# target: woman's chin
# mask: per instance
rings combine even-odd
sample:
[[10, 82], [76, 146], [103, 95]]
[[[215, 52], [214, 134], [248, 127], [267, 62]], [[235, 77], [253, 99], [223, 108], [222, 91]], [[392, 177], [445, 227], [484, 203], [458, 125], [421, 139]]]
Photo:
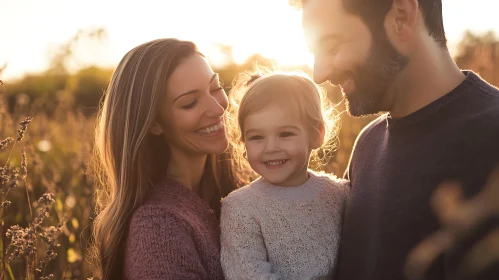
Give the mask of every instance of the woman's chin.
[[204, 150], [205, 150], [206, 154], [213, 155], [221, 154], [227, 150], [229, 145], [228, 140], [226, 141], [221, 141], [215, 144], [206, 146]]

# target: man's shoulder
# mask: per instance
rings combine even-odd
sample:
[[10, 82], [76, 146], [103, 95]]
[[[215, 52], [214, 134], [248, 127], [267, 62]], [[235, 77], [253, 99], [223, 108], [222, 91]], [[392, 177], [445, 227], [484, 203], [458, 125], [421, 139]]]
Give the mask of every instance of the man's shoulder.
[[480, 92], [485, 95], [492, 97], [492, 100], [496, 100], [495, 101], [499, 100], [499, 89], [485, 80], [478, 74], [471, 71], [465, 71], [465, 73], [474, 83]]
[[375, 136], [385, 132], [387, 128], [387, 122], [388, 112], [379, 116], [364, 127], [360, 132], [357, 137], [353, 146], [352, 153], [350, 159], [349, 164], [343, 176], [345, 178], [351, 179], [349, 175], [350, 170], [358, 158], [358, 155], [362, 154], [363, 147], [367, 147], [371, 149], [374, 147], [368, 144], [369, 140], [377, 137]]
[[486, 81], [482, 79], [479, 75], [469, 71], [468, 75], [471, 75], [474, 86], [473, 91], [474, 100], [469, 104], [467, 112], [463, 112], [461, 117], [475, 125], [477, 124], [485, 130], [490, 130], [499, 131], [499, 89], [490, 84]]
[[356, 143], [370, 137], [371, 135], [376, 133], [382, 131], [386, 130], [388, 113], [384, 113], [386, 114], [382, 114], [378, 117], [372, 121], [363, 128], [358, 135], [356, 142]]
[[[473, 83], [472, 84], [474, 85], [471, 90], [474, 95], [473, 95], [480, 105], [480, 109], [486, 110], [487, 113], [491, 113], [495, 115], [499, 114], [499, 89], [488, 82], [482, 78], [477, 74], [473, 72], [469, 71], [467, 75]], [[470, 89], [470, 87], [467, 88]]]

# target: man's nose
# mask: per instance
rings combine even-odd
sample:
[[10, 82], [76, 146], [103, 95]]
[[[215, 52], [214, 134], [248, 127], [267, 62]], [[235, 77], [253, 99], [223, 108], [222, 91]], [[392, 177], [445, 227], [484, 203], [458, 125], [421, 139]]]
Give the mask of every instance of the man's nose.
[[330, 68], [327, 63], [325, 63], [317, 56], [315, 56], [314, 61], [313, 78], [315, 83], [320, 84], [326, 82], [328, 79]]

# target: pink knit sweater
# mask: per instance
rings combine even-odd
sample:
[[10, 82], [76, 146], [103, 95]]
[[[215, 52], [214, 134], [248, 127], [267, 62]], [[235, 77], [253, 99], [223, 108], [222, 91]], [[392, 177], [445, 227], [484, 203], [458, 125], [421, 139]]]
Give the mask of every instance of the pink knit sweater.
[[169, 279], [173, 280], [184, 279], [208, 279], [213, 280], [224, 279], [220, 261], [220, 245], [219, 241], [220, 233], [218, 220], [208, 204], [192, 191], [173, 181], [168, 181], [157, 187], [155, 191], [147, 201], [135, 211], [131, 219], [125, 251], [125, 273], [126, 279], [133, 280], [137, 279], [152, 280]]

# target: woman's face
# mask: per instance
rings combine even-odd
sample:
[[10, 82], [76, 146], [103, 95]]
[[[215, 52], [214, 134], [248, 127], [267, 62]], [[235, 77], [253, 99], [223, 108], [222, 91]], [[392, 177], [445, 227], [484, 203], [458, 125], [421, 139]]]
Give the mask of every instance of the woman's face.
[[159, 109], [159, 118], [158, 122], [161, 127], [164, 136], [170, 145], [172, 150], [176, 150], [188, 155], [221, 154], [228, 146], [228, 140], [223, 117], [228, 105], [227, 95], [220, 84], [218, 74], [215, 74], [205, 58], [198, 54], [193, 54], [182, 62], [174, 71], [167, 83], [167, 91], [160, 100]]

